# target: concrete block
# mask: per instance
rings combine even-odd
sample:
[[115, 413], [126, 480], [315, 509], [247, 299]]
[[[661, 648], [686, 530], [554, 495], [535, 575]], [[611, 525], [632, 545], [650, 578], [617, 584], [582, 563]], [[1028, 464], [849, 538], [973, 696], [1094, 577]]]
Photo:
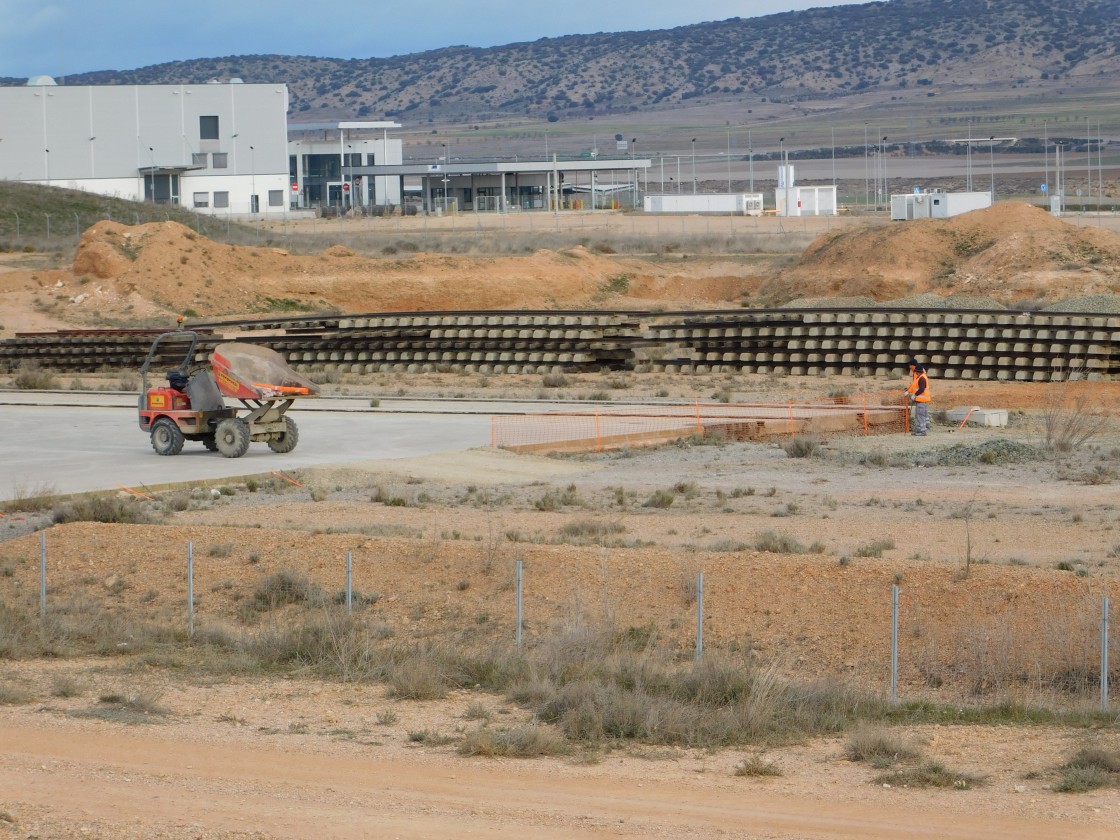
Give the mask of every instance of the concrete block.
[[1008, 425], [1008, 412], [1004, 409], [989, 409], [978, 407], [958, 407], [947, 411], [948, 420], [958, 427], [967, 417], [969, 426], [1002, 427]]

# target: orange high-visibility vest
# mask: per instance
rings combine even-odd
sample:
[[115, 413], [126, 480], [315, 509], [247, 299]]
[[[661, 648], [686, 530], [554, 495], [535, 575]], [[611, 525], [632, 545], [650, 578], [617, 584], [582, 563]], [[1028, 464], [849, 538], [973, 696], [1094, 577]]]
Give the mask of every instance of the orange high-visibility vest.
[[914, 395], [914, 402], [927, 402], [931, 401], [931, 394], [929, 384], [928, 375], [924, 372], [914, 372], [911, 384], [908, 389], [908, 393]]

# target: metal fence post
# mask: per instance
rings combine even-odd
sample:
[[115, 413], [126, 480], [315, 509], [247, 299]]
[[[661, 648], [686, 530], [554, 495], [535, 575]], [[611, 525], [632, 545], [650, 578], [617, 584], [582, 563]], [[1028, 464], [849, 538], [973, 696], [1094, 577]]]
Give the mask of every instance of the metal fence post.
[[46, 600], [47, 594], [46, 571], [46, 547], [45, 530], [40, 533], [40, 617], [43, 621], [46, 616]]
[[516, 564], [516, 643], [519, 648], [522, 644], [522, 583], [523, 561], [518, 560]]
[[892, 618], [891, 641], [891, 665], [890, 688], [890, 701], [893, 706], [898, 703], [897, 688], [898, 678], [899, 604], [899, 586], [895, 583], [892, 587]]
[[346, 608], [348, 613], [352, 612], [352, 552], [347, 550], [346, 559], [346, 592], [345, 596]]
[[187, 553], [187, 590], [188, 612], [188, 638], [193, 640], [194, 630], [194, 591], [193, 568], [193, 543], [188, 540]]
[[697, 576], [697, 617], [696, 640], [696, 661], [698, 665], [703, 658], [703, 630], [704, 610], [703, 603], [704, 581], [704, 574], [701, 570]]
[[1109, 599], [1107, 595], [1103, 598], [1101, 628], [1101, 663], [1100, 692], [1101, 710], [1107, 713], [1109, 705]]

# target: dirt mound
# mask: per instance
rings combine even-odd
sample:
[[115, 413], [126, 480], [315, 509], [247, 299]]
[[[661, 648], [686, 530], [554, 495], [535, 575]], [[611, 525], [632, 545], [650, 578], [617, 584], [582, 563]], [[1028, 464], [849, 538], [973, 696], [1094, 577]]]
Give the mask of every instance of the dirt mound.
[[806, 250], [796, 266], [762, 287], [762, 293], [776, 297], [870, 296], [878, 301], [893, 300], [932, 291], [987, 296], [1006, 304], [1029, 298], [1052, 302], [1077, 289], [1088, 295], [1120, 290], [1120, 235], [1097, 228], [1072, 225], [1035, 207], [1020, 202], [1007, 202], [945, 220], [928, 219], [885, 225], [842, 228], [819, 237]]
[[529, 256], [486, 257], [414, 254], [403, 257], [368, 258], [336, 243], [315, 256], [297, 256], [279, 248], [221, 245], [173, 221], [131, 227], [103, 220], [83, 233], [72, 267], [82, 286], [93, 277], [104, 282], [70, 298], [72, 308], [103, 312], [110, 298], [136, 309], [141, 300], [166, 313], [184, 312], [201, 317], [250, 314], [274, 311], [376, 311], [480, 309], [635, 308], [651, 305], [699, 306], [736, 305], [748, 281], [713, 270], [709, 276], [686, 277], [640, 260], [612, 258], [579, 246], [563, 251], [540, 250]]

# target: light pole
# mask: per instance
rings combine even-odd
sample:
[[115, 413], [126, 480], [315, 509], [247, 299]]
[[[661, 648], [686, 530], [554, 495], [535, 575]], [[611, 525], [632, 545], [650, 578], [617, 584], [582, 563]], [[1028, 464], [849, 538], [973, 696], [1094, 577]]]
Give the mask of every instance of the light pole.
[[882, 192], [884, 204], [889, 202], [889, 195], [887, 185], [887, 171], [886, 148], [886, 142], [888, 138], [884, 135], [882, 138], [880, 146], [880, 162], [883, 186]]
[[868, 123], [864, 122], [864, 140], [865, 152], [864, 156], [865, 170], [865, 210], [870, 205], [869, 183], [868, 138]]
[[151, 198], [153, 204], [156, 204], [156, 168], [154, 162], [154, 148], [149, 145], [150, 165], [151, 163], [150, 174]]
[[249, 148], [251, 155], [251, 188], [250, 213], [258, 213], [259, 207], [255, 186], [255, 147], [251, 144]]
[[753, 145], [751, 135], [751, 129], [748, 127], [748, 148], [749, 170], [750, 190], [753, 195], [755, 189], [753, 167]]
[[691, 142], [692, 146], [692, 171], [693, 193], [695, 196], [697, 193], [696, 159], [695, 145], [697, 138], [692, 138]]
[[994, 206], [996, 198], [994, 179], [994, 134], [990, 138], [990, 162], [991, 184], [991, 201]]
[[967, 157], [966, 164], [966, 188], [968, 192], [973, 192], [972, 163], [972, 150], [971, 121], [969, 121], [968, 128], [968, 140], [966, 148], [966, 153]]
[[780, 147], [780, 185], [783, 189], [783, 207], [782, 216], [790, 216], [789, 199], [789, 175], [784, 148], [784, 137], [779, 137]]
[[449, 186], [448, 169], [450, 160], [449, 156], [448, 145], [445, 141], [443, 144], [444, 154], [443, 189], [443, 207], [445, 214], [448, 210], [449, 206], [448, 197]]
[[637, 138], [632, 138], [631, 143], [631, 159], [632, 165], [631, 170], [631, 175], [633, 178], [633, 187], [631, 197], [631, 206], [636, 208], [639, 186], [637, 169], [633, 166], [636, 156], [636, 150]]
[[45, 177], [46, 185], [50, 187], [50, 163], [49, 165], [50, 157], [49, 158], [50, 152], [49, 148], [44, 148], [45, 158], [44, 157], [45, 164]]
[[727, 136], [727, 165], [728, 187], [728, 194], [732, 192], [731, 158], [731, 131], [728, 127]]

